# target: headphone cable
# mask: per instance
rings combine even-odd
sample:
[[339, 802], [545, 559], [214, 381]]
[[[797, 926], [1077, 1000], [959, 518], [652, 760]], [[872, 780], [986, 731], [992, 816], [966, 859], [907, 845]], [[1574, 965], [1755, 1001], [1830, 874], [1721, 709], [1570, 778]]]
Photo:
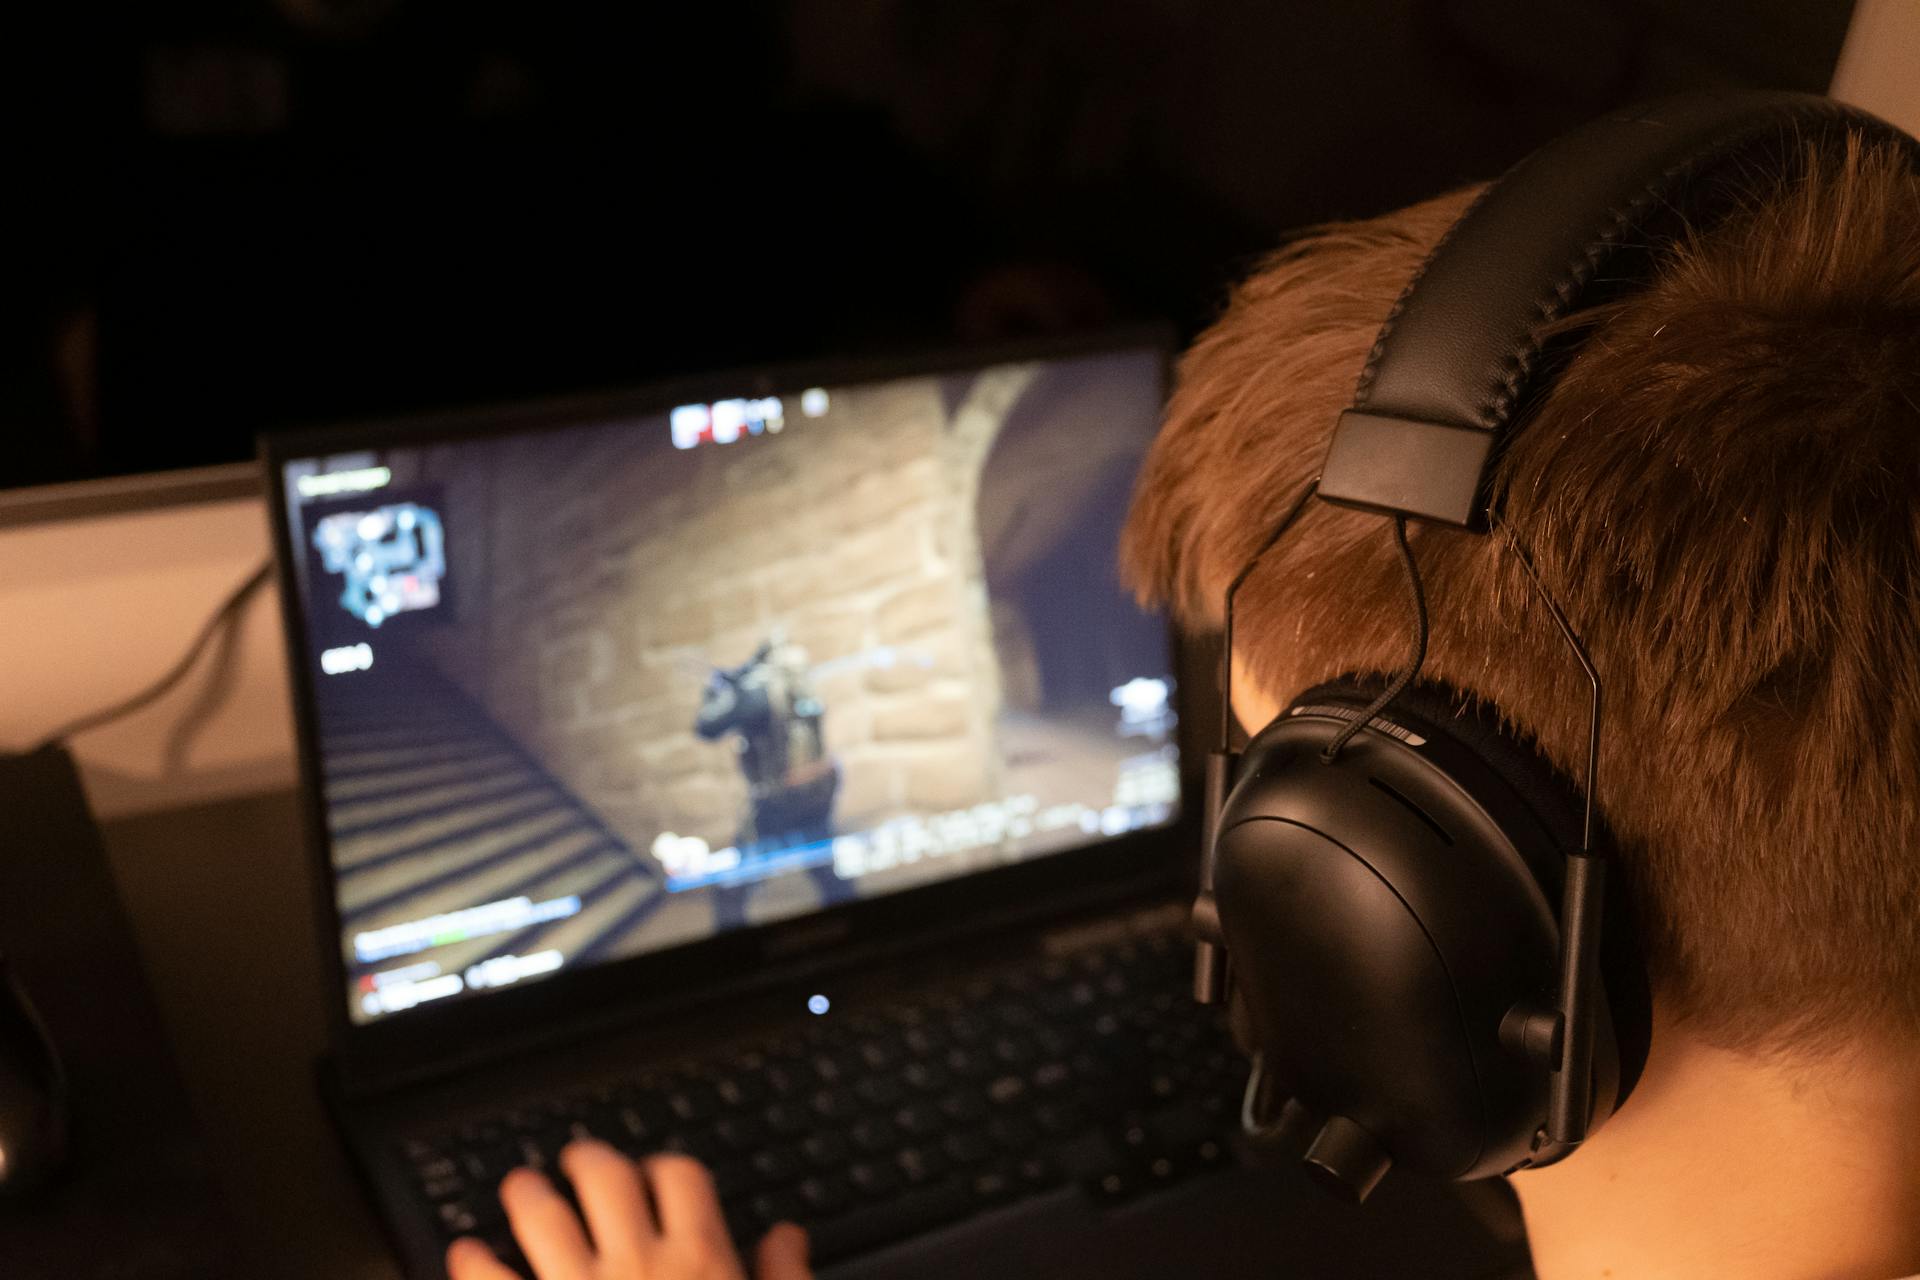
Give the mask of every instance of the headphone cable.
[[1429, 621], [1423, 587], [1418, 567], [1407, 536], [1406, 517], [1398, 515], [1391, 517], [1395, 540], [1406, 572], [1414, 620], [1412, 657], [1408, 665], [1366, 709], [1363, 713], [1347, 725], [1324, 750], [1321, 757], [1323, 763], [1333, 764], [1347, 743], [1416, 679], [1424, 663], [1429, 639]]
[[1267, 553], [1273, 549], [1306, 509], [1309, 501], [1317, 492], [1319, 477], [1316, 473], [1296, 496], [1286, 512], [1261, 545], [1245, 562], [1229, 583], [1224, 596], [1223, 646], [1220, 661], [1220, 715], [1218, 756], [1231, 756], [1234, 719], [1232, 703], [1232, 662], [1236, 598], [1240, 589]]

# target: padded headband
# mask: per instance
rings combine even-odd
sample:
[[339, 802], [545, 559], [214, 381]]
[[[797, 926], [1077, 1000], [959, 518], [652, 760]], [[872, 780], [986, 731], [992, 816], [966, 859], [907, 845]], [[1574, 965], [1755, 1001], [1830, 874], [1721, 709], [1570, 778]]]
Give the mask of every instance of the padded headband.
[[1920, 171], [1920, 142], [1871, 115], [1818, 96], [1774, 92], [1686, 95], [1601, 119], [1538, 150], [1489, 187], [1442, 240], [1389, 314], [1359, 382], [1353, 406], [1338, 421], [1318, 486], [1319, 497], [1340, 505], [1485, 531], [1488, 478], [1499, 444], [1549, 376], [1552, 361], [1544, 359], [1544, 327], [1646, 278], [1662, 244], [1724, 213], [1730, 185], [1713, 181], [1717, 175], [1790, 171], [1796, 150], [1839, 142], [1850, 130], [1901, 147]]

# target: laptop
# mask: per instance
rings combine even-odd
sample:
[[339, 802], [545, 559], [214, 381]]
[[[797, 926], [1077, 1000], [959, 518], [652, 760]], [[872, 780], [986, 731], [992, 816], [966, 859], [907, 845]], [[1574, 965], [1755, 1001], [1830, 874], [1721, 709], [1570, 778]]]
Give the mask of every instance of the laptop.
[[1403, 1183], [1359, 1213], [1325, 1201], [1288, 1164], [1262, 1169], [1236, 1133], [1245, 1069], [1214, 1012], [1191, 1004], [1182, 908], [1197, 842], [1176, 645], [1165, 620], [1139, 611], [1118, 579], [1114, 547], [1163, 399], [1167, 342], [1139, 333], [886, 365], [778, 369], [685, 381], [644, 391], [274, 437], [265, 442], [331, 1015], [322, 1082], [333, 1116], [408, 1275], [437, 1278], [450, 1239], [478, 1233], [519, 1263], [493, 1189], [513, 1165], [547, 1166], [569, 1138], [590, 1132], [636, 1154], [676, 1148], [707, 1161], [742, 1245], [782, 1218], [808, 1225], [822, 1276], [1059, 1275], [1276, 1274], [1376, 1275], [1402, 1261], [1429, 1275], [1495, 1275], [1514, 1255], [1511, 1207]]

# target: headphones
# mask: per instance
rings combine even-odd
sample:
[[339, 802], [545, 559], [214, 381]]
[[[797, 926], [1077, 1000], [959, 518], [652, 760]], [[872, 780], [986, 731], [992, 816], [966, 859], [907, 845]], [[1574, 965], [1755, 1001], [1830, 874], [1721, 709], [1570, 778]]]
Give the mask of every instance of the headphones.
[[[1573, 629], [1536, 578], [1534, 584], [1593, 685], [1586, 781], [1578, 787], [1504, 724], [1497, 708], [1437, 684], [1350, 674], [1299, 694], [1237, 757], [1223, 748], [1209, 761], [1201, 886], [1194, 910], [1197, 999], [1232, 1002], [1237, 1033], [1256, 1050], [1243, 1120], [1250, 1133], [1301, 1140], [1309, 1173], [1352, 1200], [1363, 1200], [1394, 1163], [1447, 1179], [1483, 1178], [1564, 1159], [1627, 1098], [1644, 1062], [1650, 1025], [1646, 978], [1617, 884], [1607, 887], [1608, 840], [1593, 810], [1602, 686]], [[1339, 506], [1486, 535], [1499, 519], [1489, 477], [1502, 444], [1521, 425], [1577, 339], [1546, 337], [1555, 321], [1647, 282], [1665, 245], [1737, 208], [1736, 177], [1793, 170], [1805, 147], [1841, 142], [1849, 131], [1901, 146], [1920, 169], [1920, 143], [1876, 118], [1814, 95], [1755, 93], [1686, 95], [1601, 119], [1536, 151], [1487, 189], [1442, 239], [1388, 316], [1316, 481], [1266, 543], [1271, 549], [1314, 496]]]

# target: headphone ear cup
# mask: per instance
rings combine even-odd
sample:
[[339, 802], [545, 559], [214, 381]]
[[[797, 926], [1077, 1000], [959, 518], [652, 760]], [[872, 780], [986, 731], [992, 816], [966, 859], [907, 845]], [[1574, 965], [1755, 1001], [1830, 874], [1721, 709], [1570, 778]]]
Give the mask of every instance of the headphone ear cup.
[[[1501, 1039], [1501, 1023], [1514, 1008], [1551, 1005], [1557, 971], [1559, 882], [1569, 830], [1577, 837], [1576, 807], [1536, 814], [1528, 791], [1552, 784], [1491, 721], [1494, 745], [1487, 746], [1488, 716], [1441, 688], [1422, 690], [1353, 739], [1333, 763], [1321, 751], [1374, 697], [1379, 684], [1339, 682], [1308, 691], [1251, 744], [1219, 825], [1216, 874], [1221, 923], [1245, 997], [1251, 1032], [1275, 1073], [1339, 1133], [1314, 1149], [1372, 1151], [1347, 1189], [1362, 1196], [1391, 1159], [1444, 1177], [1501, 1174], [1526, 1162], [1545, 1114], [1547, 1069]], [[1614, 1089], [1603, 1086], [1600, 1111], [1608, 1109]], [[1603, 1075], [1614, 1078], [1609, 1049]]]
[[[1395, 698], [1390, 714], [1420, 720], [1468, 749], [1514, 791], [1542, 825], [1553, 843], [1545, 858], [1529, 859], [1535, 874], [1558, 911], [1567, 853], [1580, 849], [1584, 823], [1584, 800], [1577, 785], [1548, 761], [1528, 739], [1507, 729], [1494, 705], [1437, 682], [1415, 682]], [[1598, 1090], [1592, 1126], [1596, 1127], [1625, 1101], [1643, 1070], [1651, 1034], [1651, 1002], [1640, 934], [1625, 879], [1616, 868], [1607, 883], [1601, 947], [1601, 978], [1605, 1000], [1596, 1010], [1596, 1083], [1612, 1080], [1613, 1088]], [[1604, 826], [1595, 837], [1604, 847], [1612, 843]]]

